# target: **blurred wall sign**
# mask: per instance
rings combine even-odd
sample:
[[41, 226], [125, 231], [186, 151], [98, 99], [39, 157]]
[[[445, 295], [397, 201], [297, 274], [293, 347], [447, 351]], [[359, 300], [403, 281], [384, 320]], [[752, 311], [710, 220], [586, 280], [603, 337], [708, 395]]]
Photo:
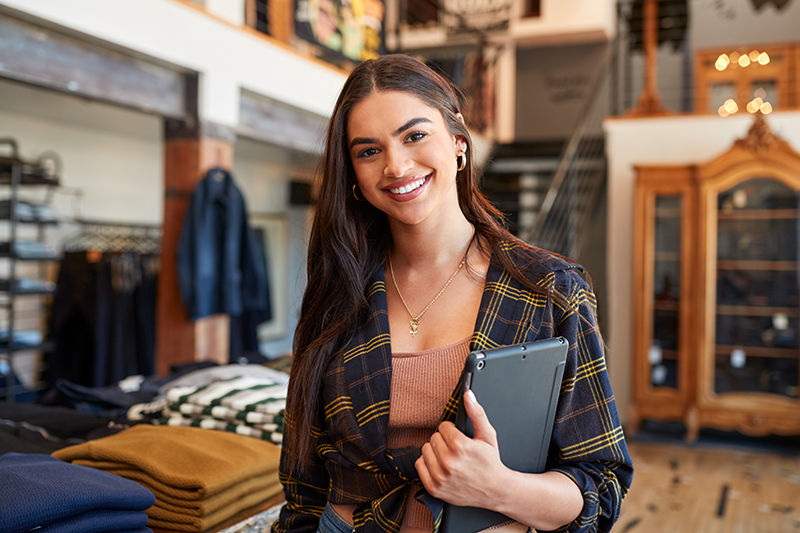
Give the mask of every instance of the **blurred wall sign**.
[[764, 6], [772, 4], [779, 12], [787, 6], [787, 5], [791, 3], [791, 0], [751, 0], [756, 10], [760, 11]]
[[382, 0], [295, 0], [295, 31], [298, 37], [322, 47], [335, 57], [358, 62], [377, 57], [385, 52], [384, 33], [384, 23], [385, 7]]
[[548, 74], [544, 80], [544, 85], [550, 102], [555, 103], [569, 102], [575, 100], [580, 100], [586, 97], [586, 93], [591, 83], [589, 75], [582, 73], [574, 74]]

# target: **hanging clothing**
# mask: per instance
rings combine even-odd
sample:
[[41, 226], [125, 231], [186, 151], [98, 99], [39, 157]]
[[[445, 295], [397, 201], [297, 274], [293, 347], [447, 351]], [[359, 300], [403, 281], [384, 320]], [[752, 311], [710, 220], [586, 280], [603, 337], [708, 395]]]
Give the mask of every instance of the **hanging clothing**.
[[229, 357], [234, 362], [245, 351], [257, 351], [257, 346], [253, 346], [257, 326], [272, 317], [264, 254], [248, 221], [245, 200], [229, 172], [219, 168], [210, 169], [197, 186], [185, 215], [177, 252], [177, 264], [180, 292], [190, 320], [194, 320], [219, 313], [227, 314], [230, 318], [230, 334]]
[[148, 376], [154, 373], [156, 290], [159, 258], [134, 252], [103, 253], [98, 260], [87, 260], [87, 252], [66, 252], [61, 263], [48, 330], [48, 340], [53, 342], [54, 348], [44, 354], [45, 366], [41, 378], [48, 388], [54, 388], [60, 379], [89, 387], [102, 387], [118, 382], [131, 375], [139, 374]]
[[177, 262], [180, 290], [189, 318], [193, 320], [219, 313], [227, 314], [233, 317], [240, 317], [245, 310], [265, 311], [269, 309], [269, 302], [265, 268], [252, 229], [248, 223], [245, 200], [229, 172], [219, 168], [210, 169], [196, 188], [185, 216], [177, 251]]

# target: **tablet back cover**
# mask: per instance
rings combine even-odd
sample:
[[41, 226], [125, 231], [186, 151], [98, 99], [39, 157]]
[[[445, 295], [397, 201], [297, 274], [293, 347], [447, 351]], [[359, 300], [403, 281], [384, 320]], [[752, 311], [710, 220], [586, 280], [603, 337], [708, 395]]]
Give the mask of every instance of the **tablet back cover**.
[[[497, 433], [501, 461], [510, 469], [530, 473], [544, 472], [567, 353], [568, 341], [560, 337], [488, 350], [473, 352], [468, 357], [462, 377], [466, 389], [471, 387]], [[490, 510], [445, 504], [440, 533], [472, 533], [509, 520], [506, 516]], [[462, 398], [459, 404], [456, 424], [468, 437], [473, 437], [474, 429], [465, 412]]]

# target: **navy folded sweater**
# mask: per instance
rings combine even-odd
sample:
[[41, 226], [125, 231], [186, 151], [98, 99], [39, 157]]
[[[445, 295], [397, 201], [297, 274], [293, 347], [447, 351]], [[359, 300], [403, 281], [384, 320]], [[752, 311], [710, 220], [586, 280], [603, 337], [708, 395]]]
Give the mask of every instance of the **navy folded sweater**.
[[[7, 533], [23, 533], [37, 527], [44, 529], [49, 523], [56, 527], [59, 522], [96, 510], [143, 511], [155, 504], [155, 497], [150, 491], [134, 482], [100, 470], [69, 464], [47, 455], [8, 453], [0, 457], [0, 519], [0, 531]], [[139, 521], [130, 522], [126, 513], [122, 513], [120, 527], [116, 527], [116, 531], [140, 529]]]
[[44, 524], [40, 529], [36, 529], [31, 533], [115, 533], [121, 531], [137, 530], [146, 526], [149, 518], [144, 511], [100, 510], [93, 510], [64, 519], [60, 519]]

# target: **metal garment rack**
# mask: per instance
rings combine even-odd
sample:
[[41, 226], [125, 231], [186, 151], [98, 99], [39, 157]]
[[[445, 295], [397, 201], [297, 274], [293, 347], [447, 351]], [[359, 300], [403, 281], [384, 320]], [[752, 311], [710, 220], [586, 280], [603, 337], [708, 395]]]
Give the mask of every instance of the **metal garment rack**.
[[62, 251], [67, 252], [79, 252], [93, 250], [104, 252], [134, 252], [145, 255], [155, 255], [160, 253], [160, 245], [162, 229], [160, 225], [150, 224], [139, 224], [81, 219], [71, 221], [79, 226], [79, 230], [66, 238], [62, 244]]
[[[9, 223], [8, 241], [4, 243], [0, 250], [0, 258], [9, 261], [8, 276], [0, 291], [6, 294], [8, 300], [0, 305], [7, 312], [7, 323], [6, 338], [0, 348], [0, 376], [5, 377], [5, 388], [0, 390], [0, 397], [5, 396], [6, 402], [14, 402], [17, 392], [17, 373], [14, 367], [14, 356], [16, 352], [39, 350], [46, 348], [46, 342], [26, 343], [16, 340], [16, 304], [18, 298], [51, 294], [53, 289], [44, 287], [26, 288], [18, 277], [18, 261], [29, 261], [43, 263], [57, 258], [54, 250], [50, 251], [43, 243], [45, 226], [54, 225], [58, 222], [52, 218], [42, 218], [36, 215], [22, 217], [17, 209], [22, 205], [18, 194], [21, 187], [33, 186], [46, 188], [45, 202], [37, 206], [47, 206], [52, 199], [53, 191], [59, 184], [61, 161], [54, 152], [46, 152], [38, 160], [30, 162], [22, 160], [19, 154], [19, 146], [14, 138], [0, 138], [0, 146], [10, 147], [10, 157], [0, 157], [0, 186], [9, 187], [8, 208], [7, 216], [2, 217]], [[23, 245], [19, 238], [19, 228], [22, 224], [35, 225], [38, 229], [35, 243], [43, 244], [35, 254], [22, 253]]]

